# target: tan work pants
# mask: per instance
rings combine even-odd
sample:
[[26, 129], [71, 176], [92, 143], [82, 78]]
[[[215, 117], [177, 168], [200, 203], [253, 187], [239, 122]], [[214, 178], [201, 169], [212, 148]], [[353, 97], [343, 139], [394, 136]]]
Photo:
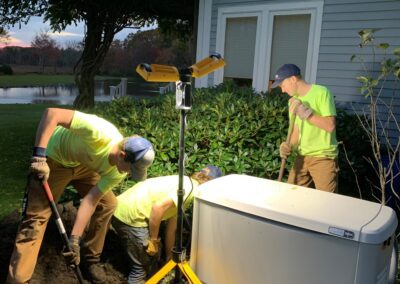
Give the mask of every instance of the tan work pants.
[[315, 188], [319, 190], [331, 192], [338, 192], [338, 173], [339, 169], [337, 159], [324, 158], [320, 157], [302, 156], [298, 156], [295, 161], [293, 167], [290, 172], [288, 179], [288, 183], [308, 187]]
[[[41, 244], [48, 221], [51, 215], [51, 210], [45, 194], [38, 182], [32, 182], [28, 189], [28, 201], [25, 216], [21, 221], [18, 229], [14, 248], [10, 262], [7, 283], [25, 283], [29, 281], [33, 274]], [[108, 229], [110, 220], [117, 205], [117, 199], [111, 191], [104, 195], [98, 204], [90, 222], [89, 227], [82, 246], [82, 255], [88, 263], [93, 263], [98, 262], [104, 245], [105, 236]], [[95, 186], [100, 178], [98, 174], [82, 166], [71, 168], [66, 168], [54, 161], [48, 158], [48, 164], [50, 168], [50, 176], [48, 182], [52, 192], [55, 202], [57, 202], [63, 193], [65, 187], [69, 184], [73, 185], [81, 196], [85, 196], [90, 189]]]

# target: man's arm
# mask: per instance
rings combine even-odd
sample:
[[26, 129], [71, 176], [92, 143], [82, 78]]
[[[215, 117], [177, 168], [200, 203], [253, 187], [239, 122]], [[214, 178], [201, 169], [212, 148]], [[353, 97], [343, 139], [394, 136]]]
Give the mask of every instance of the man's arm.
[[335, 130], [336, 126], [336, 117], [334, 116], [328, 116], [324, 117], [314, 114], [312, 114], [308, 119], [309, 122], [314, 125], [330, 133], [331, 133]]
[[39, 147], [46, 148], [52, 134], [56, 126], [60, 125], [66, 128], [69, 128], [71, 124], [75, 112], [74, 110], [54, 108], [47, 108], [44, 112], [42, 116], [41, 120], [37, 129], [36, 135], [35, 146]]
[[177, 223], [177, 217], [173, 217], [169, 219], [167, 224], [165, 240], [165, 250], [166, 260], [169, 261], [172, 257], [172, 249], [174, 245], [175, 241], [175, 235]]
[[306, 120], [310, 122], [312, 124], [330, 133], [334, 131], [336, 127], [336, 117], [334, 116], [324, 116], [316, 115], [310, 107], [306, 106], [299, 100], [295, 98], [291, 98], [289, 101], [289, 112], [293, 114], [295, 114], [302, 120]]
[[103, 194], [96, 185], [87, 193], [83, 199], [79, 207], [73, 228], [71, 234], [72, 235], [81, 237], [100, 199], [102, 198]]
[[165, 199], [157, 202], [152, 206], [152, 207], [149, 219], [149, 234], [150, 240], [155, 240], [158, 238], [159, 230], [160, 225], [162, 218], [167, 210], [173, 206], [175, 206], [173, 200], [169, 197]]

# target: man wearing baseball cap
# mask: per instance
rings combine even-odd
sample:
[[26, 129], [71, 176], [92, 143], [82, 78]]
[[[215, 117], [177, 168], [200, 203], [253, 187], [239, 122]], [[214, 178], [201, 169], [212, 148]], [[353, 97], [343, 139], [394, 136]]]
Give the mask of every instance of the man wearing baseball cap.
[[288, 180], [289, 183], [309, 187], [314, 187], [320, 190], [332, 192], [337, 192], [338, 188], [338, 170], [339, 170], [337, 158], [338, 153], [336, 135], [336, 111], [334, 99], [330, 92], [326, 87], [314, 84], [310, 84], [303, 80], [301, 74], [299, 67], [293, 64], [285, 64], [277, 70], [272, 88], [280, 86], [283, 92], [292, 97], [289, 101], [289, 117], [295, 116], [295, 123], [290, 142], [283, 141], [280, 146], [280, 156], [285, 159], [292, 153], [292, 150], [296, 150], [298, 154], [289, 175]]
[[[27, 283], [32, 277], [43, 237], [51, 212], [47, 199], [42, 188], [42, 182], [48, 182], [56, 203], [66, 186], [71, 184], [83, 198], [70, 236], [70, 242], [73, 252], [64, 252], [65, 257], [71, 266], [80, 264], [80, 254], [85, 261], [87, 273], [93, 283], [107, 283], [106, 274], [99, 262], [110, 220], [117, 205], [117, 200], [111, 189], [117, 185], [129, 174], [135, 180], [141, 181], [147, 178], [147, 170], [154, 160], [154, 151], [150, 142], [139, 136], [124, 138], [113, 124], [97, 116], [69, 109], [47, 108], [43, 114], [37, 130], [36, 139], [30, 166], [30, 178], [25, 195], [21, 222], [18, 229], [13, 253], [11, 257], [7, 283]], [[89, 227], [85, 237], [81, 240], [85, 228], [89, 223]]]
[[[118, 205], [111, 222], [113, 227], [119, 236], [128, 256], [130, 269], [129, 268], [128, 283], [132, 284], [145, 283], [146, 279], [152, 275], [157, 269], [157, 262], [161, 255], [160, 244], [161, 240], [159, 236], [160, 225], [162, 221], [166, 221], [166, 226], [164, 244], [164, 251], [167, 262], [172, 256], [172, 248], [175, 242], [177, 196], [178, 184], [179, 180], [178, 175], [172, 175], [162, 177], [150, 178], [131, 187], [117, 197], [118, 201]], [[193, 174], [190, 178], [185, 175], [183, 185], [185, 192], [183, 207], [186, 208], [193, 200], [193, 193], [199, 185], [208, 181], [222, 176], [221, 170], [217, 167], [212, 165], [208, 165], [200, 171]]]

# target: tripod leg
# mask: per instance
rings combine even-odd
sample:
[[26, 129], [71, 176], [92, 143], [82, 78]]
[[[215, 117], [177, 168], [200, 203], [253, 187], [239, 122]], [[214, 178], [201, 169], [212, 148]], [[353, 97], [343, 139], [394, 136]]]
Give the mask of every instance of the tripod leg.
[[171, 260], [166, 264], [155, 274], [148, 280], [147, 280], [146, 284], [156, 284], [176, 266], [176, 263], [172, 260]]
[[183, 273], [188, 281], [192, 284], [201, 284], [201, 282], [194, 272], [193, 271], [187, 262], [186, 261], [182, 263], [179, 263], [178, 265], [180, 269]]

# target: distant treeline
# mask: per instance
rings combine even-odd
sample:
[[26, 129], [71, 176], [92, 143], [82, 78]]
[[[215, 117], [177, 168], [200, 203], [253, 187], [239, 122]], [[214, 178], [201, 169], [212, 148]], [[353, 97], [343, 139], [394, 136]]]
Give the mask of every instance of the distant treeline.
[[58, 72], [65, 73], [64, 69], [70, 71], [66, 73], [72, 73], [73, 67], [78, 60], [81, 54], [81, 50], [70, 48], [60, 48], [56, 47], [52, 49], [42, 49], [35, 47], [28, 47], [10, 46], [0, 49], [0, 65], [10, 65], [13, 69], [14, 73], [60, 73]]
[[[161, 35], [158, 29], [130, 33], [125, 40], [115, 40], [109, 50], [101, 69], [101, 75], [125, 75], [130, 76], [135, 75], [136, 66], [141, 63], [154, 63], [171, 65], [179, 67], [189, 66], [193, 63], [193, 55], [195, 50], [191, 41], [183, 41], [179, 39]], [[32, 43], [32, 47], [21, 47], [11, 46], [0, 49], [0, 65], [9, 65], [14, 69], [14, 73], [29, 73], [33, 72], [50, 73], [66, 73], [73, 72], [73, 68], [80, 58], [82, 51], [82, 44], [78, 43], [72, 43], [66, 47], [61, 47], [54, 41], [49, 40], [47, 35], [39, 35]]]

